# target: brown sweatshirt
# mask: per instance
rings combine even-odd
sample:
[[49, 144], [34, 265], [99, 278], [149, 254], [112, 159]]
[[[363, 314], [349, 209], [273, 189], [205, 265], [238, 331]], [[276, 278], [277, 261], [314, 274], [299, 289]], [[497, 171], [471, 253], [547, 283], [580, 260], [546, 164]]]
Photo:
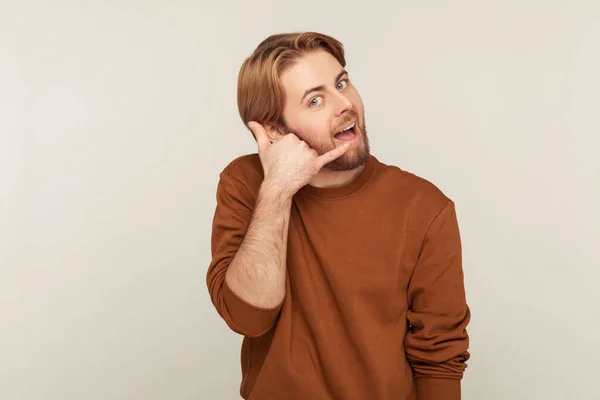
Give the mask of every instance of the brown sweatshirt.
[[460, 400], [460, 382], [469, 357], [467, 327], [471, 313], [466, 303], [461, 258], [461, 242], [454, 204], [433, 184], [399, 168], [382, 163], [372, 155], [358, 177], [348, 185], [332, 188], [303, 187], [293, 198], [288, 233], [286, 292], [283, 303], [272, 309], [260, 309], [242, 300], [225, 283], [226, 270], [244, 238], [258, 191], [264, 176], [258, 153], [233, 160], [220, 174], [212, 237], [212, 259], [207, 274], [207, 284], [214, 306], [231, 329], [244, 336], [241, 351], [242, 384], [239, 392], [246, 400]]

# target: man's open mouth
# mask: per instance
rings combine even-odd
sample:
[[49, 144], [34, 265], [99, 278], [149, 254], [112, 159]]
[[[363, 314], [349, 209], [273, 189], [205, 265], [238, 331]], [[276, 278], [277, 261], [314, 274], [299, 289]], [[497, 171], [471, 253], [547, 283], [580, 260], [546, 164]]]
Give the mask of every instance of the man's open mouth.
[[356, 137], [356, 133], [355, 129], [356, 123], [355, 121], [347, 126], [339, 132], [334, 135], [334, 139], [335, 138], [341, 141], [351, 141], [355, 139]]

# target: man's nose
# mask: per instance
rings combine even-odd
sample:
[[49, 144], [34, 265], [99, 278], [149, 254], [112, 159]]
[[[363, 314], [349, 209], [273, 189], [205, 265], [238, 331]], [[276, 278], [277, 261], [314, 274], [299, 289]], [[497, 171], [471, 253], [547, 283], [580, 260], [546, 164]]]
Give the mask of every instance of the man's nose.
[[350, 100], [343, 94], [338, 92], [336, 95], [336, 101], [335, 116], [338, 117], [342, 115], [343, 113], [348, 111], [352, 108], [352, 104]]

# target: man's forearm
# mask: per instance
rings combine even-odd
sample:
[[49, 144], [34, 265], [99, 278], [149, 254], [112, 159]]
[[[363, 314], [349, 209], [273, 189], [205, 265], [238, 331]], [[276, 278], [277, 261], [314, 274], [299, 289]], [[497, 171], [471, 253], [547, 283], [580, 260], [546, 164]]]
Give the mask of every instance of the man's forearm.
[[259, 190], [251, 221], [244, 239], [226, 272], [226, 283], [234, 293], [247, 302], [257, 307], [270, 308], [277, 306], [283, 300], [285, 293], [286, 261], [288, 232], [292, 200], [292, 196], [280, 194], [270, 182], [264, 181]]

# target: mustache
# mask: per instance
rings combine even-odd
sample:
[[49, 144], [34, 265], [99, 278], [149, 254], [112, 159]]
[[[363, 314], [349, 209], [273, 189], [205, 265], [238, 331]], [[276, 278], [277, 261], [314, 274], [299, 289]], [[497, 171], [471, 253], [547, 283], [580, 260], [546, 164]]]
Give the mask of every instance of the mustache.
[[338, 128], [335, 129], [334, 132], [338, 132], [343, 129], [347, 127], [350, 123], [350, 122], [355, 121], [358, 125], [358, 113], [353, 110], [349, 112], [348, 116], [344, 121], [344, 122], [339, 124]]

